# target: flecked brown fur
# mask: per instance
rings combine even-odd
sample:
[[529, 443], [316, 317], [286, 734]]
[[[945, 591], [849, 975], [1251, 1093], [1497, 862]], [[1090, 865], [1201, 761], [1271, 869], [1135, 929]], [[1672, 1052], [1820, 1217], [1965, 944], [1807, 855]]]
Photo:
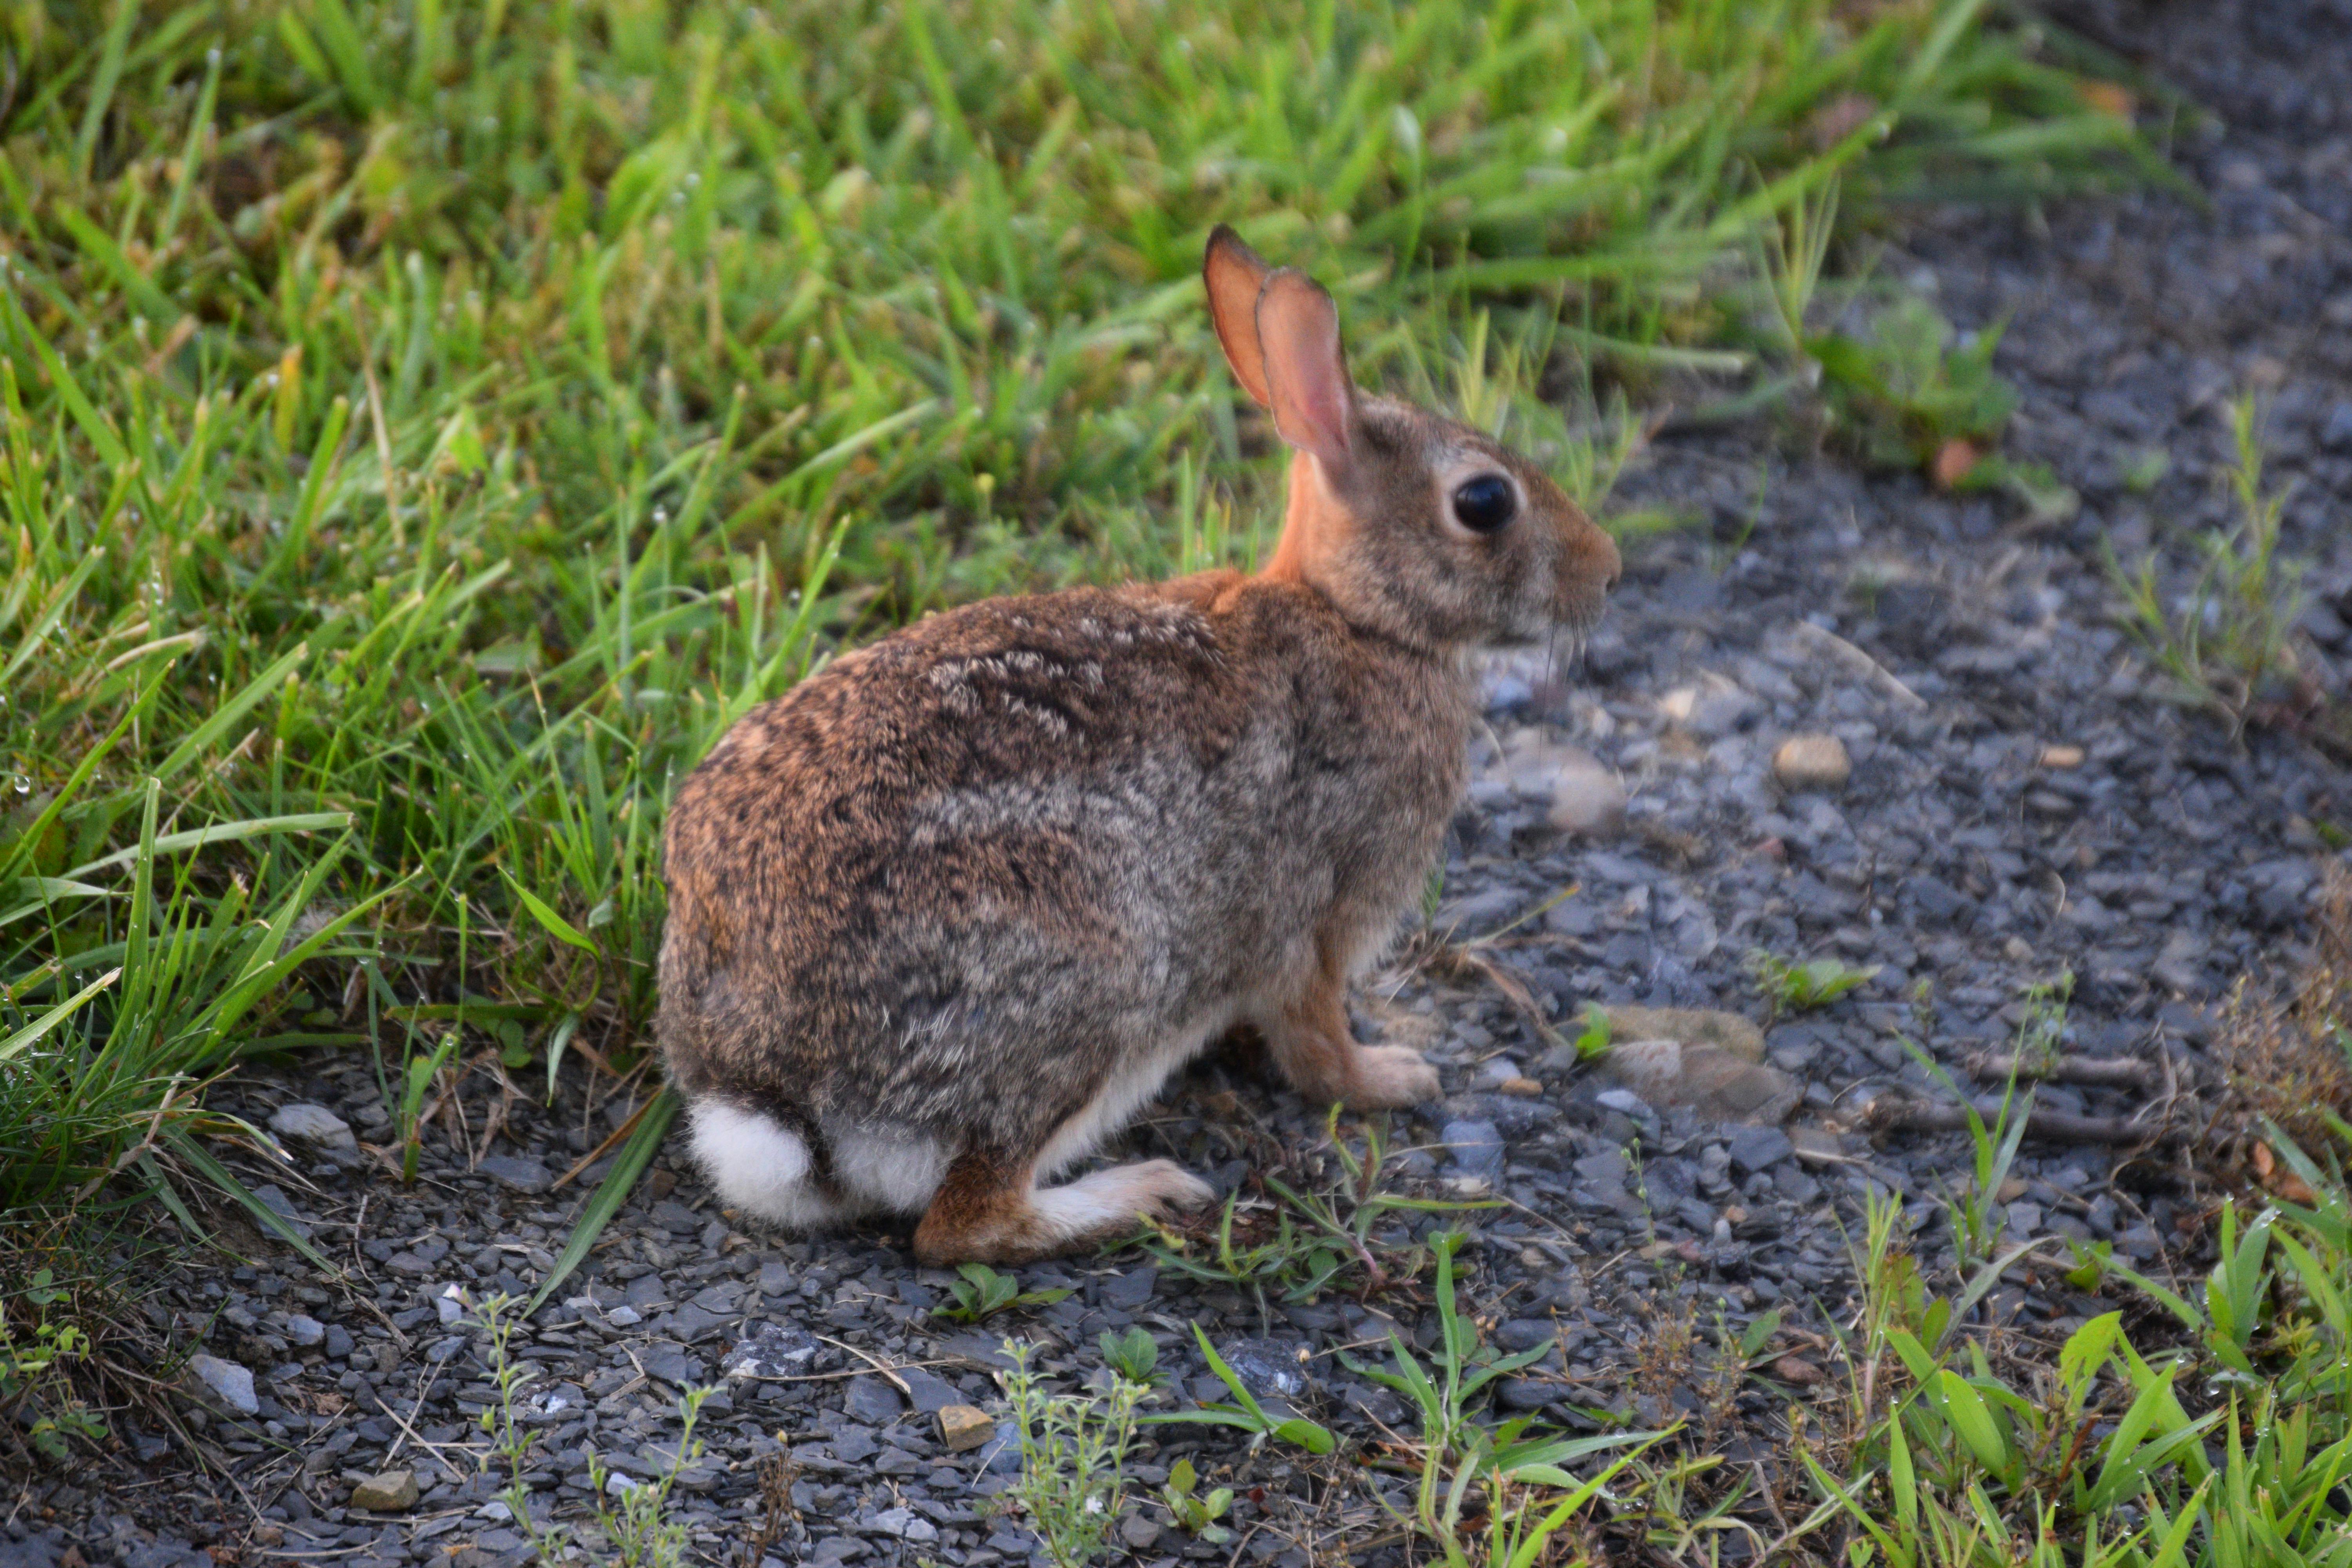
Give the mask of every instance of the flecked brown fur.
[[[1090, 1240], [1025, 1218], [1040, 1157], [1111, 1086], [1139, 1072], [1164, 1073], [1225, 1023], [1256, 1023], [1288, 1078], [1316, 1098], [1394, 1105], [1435, 1093], [1435, 1075], [1408, 1051], [1359, 1047], [1347, 1035], [1344, 985], [1381, 947], [1424, 879], [1465, 784], [1465, 743], [1476, 712], [1465, 654], [1477, 645], [1530, 642], [1591, 621], [1618, 565], [1614, 548], [1543, 474], [1473, 430], [1347, 384], [1328, 298], [1297, 273], [1275, 272], [1221, 229], [1206, 264], [1221, 332], [1245, 386], [1276, 399], [1277, 421], [1326, 448], [1296, 455], [1284, 537], [1266, 570], [982, 602], [929, 618], [846, 657], [740, 721], [680, 788], [665, 839], [670, 911], [661, 955], [661, 1037], [680, 1092], [761, 1114], [810, 1144], [813, 1183], [832, 1182], [842, 1130], [887, 1125], [932, 1140], [946, 1165], [917, 1240], [925, 1257], [1018, 1259]], [[1524, 515], [1490, 536], [1452, 521], [1445, 476], [1490, 470], [1516, 480]], [[1249, 289], [1285, 289], [1283, 343], [1233, 352]], [[1283, 400], [1320, 395], [1320, 423]]]

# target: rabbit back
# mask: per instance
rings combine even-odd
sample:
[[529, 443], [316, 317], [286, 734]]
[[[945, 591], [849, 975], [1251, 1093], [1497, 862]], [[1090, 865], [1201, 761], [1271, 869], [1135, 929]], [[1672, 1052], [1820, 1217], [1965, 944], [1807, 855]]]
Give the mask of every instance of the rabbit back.
[[[672, 907], [662, 954], [662, 1033], [675, 1079], [691, 1100], [735, 1106], [816, 1147], [921, 1144], [920, 1168], [974, 1139], [1066, 1165], [1150, 1098], [1168, 1071], [1339, 942], [1351, 964], [1383, 939], [1428, 864], [1460, 787], [1468, 696], [1461, 668], [1401, 651], [1387, 664], [1313, 595], [1220, 573], [1161, 584], [991, 601], [929, 618], [844, 659], [743, 720], [680, 789], [665, 849]], [[844, 1203], [876, 1184], [834, 1179]]]

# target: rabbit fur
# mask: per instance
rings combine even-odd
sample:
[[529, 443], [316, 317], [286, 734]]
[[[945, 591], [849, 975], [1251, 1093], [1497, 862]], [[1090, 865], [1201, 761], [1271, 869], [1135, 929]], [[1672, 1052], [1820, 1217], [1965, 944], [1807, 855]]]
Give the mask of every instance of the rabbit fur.
[[1468, 655], [1480, 647], [1532, 644], [1590, 626], [1620, 567], [1615, 547], [1538, 468], [1469, 427], [1351, 385], [1331, 298], [1299, 271], [1271, 268], [1221, 226], [1203, 262], [1214, 322], [1233, 371], [1294, 449], [1284, 532], [1265, 569], [982, 602], [931, 616], [842, 658], [738, 722], [681, 787], [665, 834], [669, 912], [661, 952], [659, 1034], [701, 1160], [724, 1202], [794, 1230], [919, 1214], [914, 1249], [926, 1261], [1015, 1262], [1087, 1247], [1213, 1195], [1201, 1180], [1164, 1159], [1114, 1166], [1049, 1185], [1117, 1132], [1184, 1062], [1235, 1026], [1254, 1026], [1286, 1079], [1314, 1102], [1398, 1108], [1437, 1097], [1436, 1073], [1412, 1049], [1356, 1044], [1343, 1006], [1347, 983], [1378, 957], [1422, 887], [1465, 785], [1465, 744], [1478, 713]]

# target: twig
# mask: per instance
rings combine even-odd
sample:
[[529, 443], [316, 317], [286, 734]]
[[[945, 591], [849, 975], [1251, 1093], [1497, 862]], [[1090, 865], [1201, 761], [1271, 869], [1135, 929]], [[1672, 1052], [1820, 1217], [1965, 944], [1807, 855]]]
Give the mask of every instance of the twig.
[[1973, 1077], [2002, 1082], [2012, 1076], [2087, 1085], [2154, 1089], [2160, 1070], [2158, 1064], [2133, 1058], [2098, 1058], [2070, 1056], [2027, 1056], [2015, 1053], [1985, 1052], [1970, 1056], [1963, 1065]]
[[388, 1464], [407, 1442], [413, 1440], [439, 1464], [454, 1472], [459, 1468], [450, 1464], [442, 1452], [443, 1447], [456, 1447], [461, 1452], [469, 1452], [461, 1444], [436, 1444], [422, 1437], [411, 1424], [425, 1401], [433, 1379], [441, 1374], [442, 1368], [429, 1362], [421, 1369], [410, 1417], [403, 1418], [389, 1401], [379, 1400], [379, 1408], [398, 1425], [404, 1436], [387, 1449], [384, 1462]]
[[858, 1357], [890, 1382], [901, 1394], [911, 1401], [914, 1397], [911, 1388], [896, 1369], [856, 1346], [824, 1335], [814, 1335], [822, 1342], [845, 1350]]
[[[752, 1380], [763, 1383], [798, 1383], [835, 1380], [867, 1375], [866, 1368], [847, 1368], [824, 1373], [802, 1374], [760, 1374]], [[916, 1370], [971, 1364], [969, 1358], [924, 1361], [901, 1364], [898, 1370]], [[1386, 1344], [1384, 1340], [1377, 1344]]]
[[574, 1179], [617, 1144], [623, 1142], [633, 1132], [654, 1101], [655, 1097], [648, 1097], [602, 1142], [551, 1184], [550, 1192], [559, 1189]]
[[1520, 1016], [1545, 1046], [1555, 1047], [1570, 1044], [1546, 1018], [1525, 983], [1513, 972], [1468, 945], [1443, 944], [1431, 954], [1430, 963], [1443, 973], [1448, 970], [1458, 975], [1465, 970], [1475, 972], [1496, 988]]
[[[2087, 1117], [2034, 1108], [2027, 1114], [2027, 1135], [2061, 1142], [2136, 1144], [2179, 1141], [2186, 1135], [2185, 1130], [2174, 1125], [2144, 1122], [2123, 1118]], [[1968, 1109], [1955, 1104], [1935, 1103], [1890, 1093], [1874, 1100], [1862, 1115], [1863, 1130], [1873, 1134], [1895, 1131], [1956, 1131], [1971, 1128]], [[1989, 1121], [2001, 1114], [1998, 1102], [1988, 1101], [1977, 1107], [1979, 1118]]]
[[1844, 668], [1851, 674], [1872, 684], [1905, 708], [1924, 710], [1927, 703], [1867, 652], [1842, 637], [1805, 620], [1793, 622], [1790, 634], [1792, 639]]

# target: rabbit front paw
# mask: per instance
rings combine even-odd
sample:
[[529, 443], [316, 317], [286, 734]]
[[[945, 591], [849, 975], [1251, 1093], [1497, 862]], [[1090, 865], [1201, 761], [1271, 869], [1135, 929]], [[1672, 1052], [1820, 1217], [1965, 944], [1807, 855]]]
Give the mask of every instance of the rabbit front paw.
[[1351, 1083], [1343, 1099], [1350, 1109], [1360, 1110], [1407, 1108], [1437, 1100], [1443, 1092], [1437, 1072], [1419, 1052], [1403, 1046], [1358, 1047]]

